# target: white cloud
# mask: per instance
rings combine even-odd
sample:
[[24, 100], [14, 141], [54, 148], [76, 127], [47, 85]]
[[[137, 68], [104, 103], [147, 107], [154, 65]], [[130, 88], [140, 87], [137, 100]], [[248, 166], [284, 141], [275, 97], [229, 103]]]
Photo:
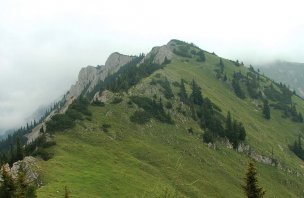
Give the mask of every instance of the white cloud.
[[0, 128], [8, 128], [21, 124], [26, 116], [30, 114], [38, 106], [49, 103], [64, 93], [76, 79], [80, 68], [87, 65], [103, 64], [110, 53], [116, 51], [127, 54], [147, 53], [153, 46], [164, 44], [173, 38], [181, 39], [189, 42], [193, 42], [202, 48], [231, 59], [241, 59], [248, 63], [257, 63], [279, 58], [291, 61], [304, 62], [304, 36], [304, 14], [301, 1], [293, 0], [286, 1], [260, 0], [253, 1], [243, 0], [235, 0], [227, 1], [223, 0], [201, 1], [197, 0], [180, 1], [176, 0], [162, 1], [158, 0], [150, 1], [131, 0], [127, 1], [73, 0], [0, 0]]

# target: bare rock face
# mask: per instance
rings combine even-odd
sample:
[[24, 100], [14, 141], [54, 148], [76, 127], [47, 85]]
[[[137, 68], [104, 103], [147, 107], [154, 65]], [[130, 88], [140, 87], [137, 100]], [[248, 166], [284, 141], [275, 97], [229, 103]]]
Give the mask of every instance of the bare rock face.
[[77, 98], [88, 85], [91, 82], [96, 78], [98, 73], [101, 68], [97, 68], [92, 66], [88, 66], [86, 67], [81, 69], [78, 76], [78, 80], [74, 86], [73, 84], [69, 92], [69, 98], [73, 96]]
[[96, 93], [93, 99], [93, 100], [97, 100], [101, 102], [107, 102], [107, 101], [112, 99], [114, 97], [114, 93], [110, 92], [112, 91], [106, 90], [102, 92], [97, 93], [99, 92]]
[[110, 55], [107, 60], [105, 64], [105, 66], [97, 66], [99, 67], [88, 66], [84, 68], [81, 69], [78, 76], [78, 80], [75, 85], [72, 86], [66, 98], [68, 100], [71, 98], [77, 98], [83, 92], [87, 93], [93, 90], [93, 89], [98, 82], [105, 79], [108, 75], [114, 73], [118, 71], [120, 67], [126, 64], [131, 61], [134, 57], [120, 54], [116, 52]]
[[164, 63], [165, 59], [170, 60], [172, 59], [173, 55], [173, 54], [169, 46], [167, 45], [163, 45], [165, 46], [156, 47], [152, 48], [152, 49], [146, 56], [143, 60], [142, 62], [148, 59], [153, 58], [152, 63], [158, 64], [160, 65]]
[[[25, 180], [27, 184], [34, 184], [38, 186], [42, 185], [41, 184], [41, 181], [39, 175], [39, 167], [37, 164], [37, 159], [31, 156], [28, 156], [23, 159], [23, 160], [15, 162], [12, 167], [11, 169], [8, 164], [4, 165], [4, 167], [6, 170], [12, 177], [15, 181], [18, 177], [18, 172], [20, 171], [20, 167], [22, 167], [22, 168], [25, 173]], [[2, 181], [2, 174], [0, 180]]]

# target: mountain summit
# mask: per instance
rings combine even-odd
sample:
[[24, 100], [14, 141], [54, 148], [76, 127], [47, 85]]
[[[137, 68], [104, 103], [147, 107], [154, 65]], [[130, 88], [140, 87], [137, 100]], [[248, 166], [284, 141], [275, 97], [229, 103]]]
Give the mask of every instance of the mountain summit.
[[245, 66], [241, 62], [225, 59], [201, 49], [195, 45], [172, 39], [168, 44], [153, 48], [147, 55], [129, 56], [114, 53], [109, 57], [104, 66], [88, 66], [80, 71], [78, 80], [65, 97], [61, 105], [52, 111], [40, 130], [37, 139], [25, 146], [25, 154], [36, 156], [43, 187], [37, 189], [38, 197], [61, 197], [65, 188], [72, 196], [83, 197], [244, 197], [243, 188], [247, 164], [250, 160], [257, 168], [260, 184], [266, 191], [266, 197], [303, 197], [304, 172], [302, 140], [304, 133], [303, 123], [304, 101], [285, 85], [274, 81], [250, 67]]

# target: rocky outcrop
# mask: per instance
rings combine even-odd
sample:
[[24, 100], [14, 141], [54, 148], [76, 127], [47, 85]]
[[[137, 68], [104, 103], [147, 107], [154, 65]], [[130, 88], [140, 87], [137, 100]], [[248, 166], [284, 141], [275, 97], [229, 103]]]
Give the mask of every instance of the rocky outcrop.
[[98, 67], [88, 66], [86, 67], [81, 69], [78, 76], [78, 80], [75, 85], [72, 86], [66, 97], [66, 101], [72, 98], [77, 98], [82, 92], [87, 93], [93, 90], [95, 86], [96, 86], [98, 82], [103, 80], [110, 74], [114, 73], [119, 70], [120, 67], [126, 64], [132, 60], [134, 56], [129, 56], [120, 54], [116, 52], [110, 55], [107, 60], [104, 66], [96, 66]]
[[[39, 176], [39, 167], [37, 164], [37, 159], [31, 156], [28, 156], [23, 159], [23, 160], [15, 162], [12, 167], [11, 169], [8, 164], [4, 165], [4, 167], [6, 170], [12, 177], [15, 181], [18, 177], [18, 173], [21, 169], [24, 171], [25, 175], [25, 182], [28, 184], [34, 184], [38, 186], [42, 186], [40, 185], [42, 184]], [[1, 176], [0, 180], [2, 181], [2, 175], [0, 175]]]
[[110, 92], [112, 91], [106, 90], [102, 92], [97, 92], [94, 97], [93, 99], [94, 101], [96, 100], [102, 102], [107, 102], [107, 101], [112, 99], [114, 97], [114, 93]]
[[169, 46], [167, 45], [163, 45], [165, 46], [156, 47], [152, 48], [152, 49], [146, 56], [142, 61], [143, 62], [148, 59], [153, 59], [152, 62], [153, 63], [158, 64], [160, 65], [164, 63], [166, 59], [169, 60], [171, 60], [173, 56], [173, 54]]

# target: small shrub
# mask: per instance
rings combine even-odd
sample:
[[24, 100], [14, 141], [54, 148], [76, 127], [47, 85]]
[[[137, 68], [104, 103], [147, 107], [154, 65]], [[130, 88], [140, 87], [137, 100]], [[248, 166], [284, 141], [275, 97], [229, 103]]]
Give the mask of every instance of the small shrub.
[[169, 101], [168, 101], [165, 106], [167, 109], [172, 109], [173, 106], [171, 102]]
[[105, 103], [98, 100], [94, 100], [96, 101], [93, 101], [92, 105], [94, 106], [98, 106], [103, 107], [105, 106]]
[[144, 124], [150, 121], [151, 116], [148, 112], [144, 111], [135, 111], [133, 115], [130, 117], [130, 121], [136, 123], [140, 124]]
[[32, 155], [34, 156], [38, 156], [40, 157], [45, 161], [46, 161], [52, 158], [53, 157], [53, 153], [50, 153], [46, 151], [46, 150], [42, 148], [39, 148], [35, 151], [34, 151]]
[[213, 143], [214, 141], [213, 134], [212, 136], [211, 132], [207, 131], [203, 134], [203, 142], [208, 143]]
[[102, 124], [101, 129], [103, 132], [108, 132], [108, 130], [111, 126], [112, 125], [106, 124]]
[[124, 100], [122, 98], [116, 97], [112, 100], [111, 104], [118, 104], [122, 102]]

